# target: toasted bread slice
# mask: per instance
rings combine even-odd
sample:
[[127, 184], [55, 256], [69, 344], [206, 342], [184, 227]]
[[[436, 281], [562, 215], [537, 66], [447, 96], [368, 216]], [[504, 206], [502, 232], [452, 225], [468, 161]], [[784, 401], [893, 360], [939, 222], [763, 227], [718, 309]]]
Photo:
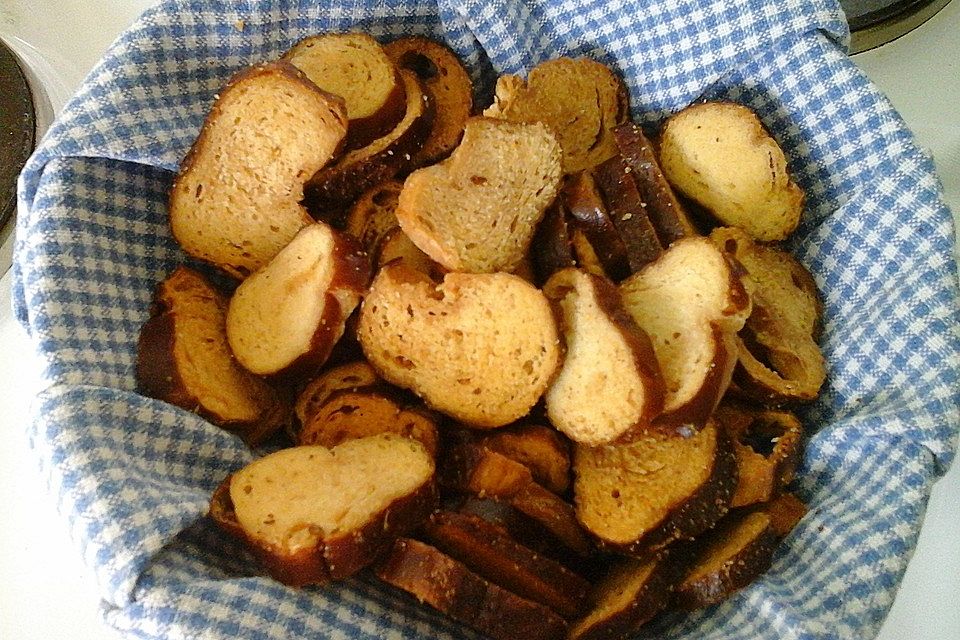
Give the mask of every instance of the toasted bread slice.
[[446, 157], [460, 142], [465, 124], [473, 110], [473, 87], [470, 77], [457, 55], [444, 44], [422, 36], [406, 36], [389, 43], [384, 47], [387, 54], [399, 68], [408, 69], [416, 73], [436, 108], [436, 114], [429, 133], [421, 148], [414, 154], [413, 167], [419, 167], [432, 164]]
[[[549, 304], [541, 292], [519, 277], [504, 273], [486, 274], [448, 273], [439, 286], [422, 273], [405, 266], [402, 262], [385, 265], [375, 279], [362, 306], [358, 335], [367, 358], [383, 378], [422, 397], [428, 405], [471, 426], [486, 428], [506, 425], [526, 415], [546, 389], [560, 362], [559, 337]], [[509, 318], [501, 317], [503, 310], [509, 308]]]
[[613, 133], [618, 150], [635, 184], [641, 200], [644, 204], [644, 211], [652, 224], [663, 247], [667, 247], [680, 238], [698, 235], [698, 231], [661, 170], [655, 149], [637, 124], [629, 122], [616, 127]]
[[226, 321], [226, 331], [231, 350], [239, 363], [254, 374], [272, 376], [290, 376], [313, 375], [325, 361], [335, 344], [343, 334], [346, 320], [358, 303], [370, 279], [369, 259], [352, 237], [335, 231], [324, 223], [315, 223], [306, 227], [266, 265], [241, 283], [230, 300]]
[[309, 79], [320, 88], [344, 99], [349, 120], [346, 146], [347, 150], [363, 147], [390, 131], [403, 118], [405, 107], [405, 88], [396, 67], [378, 42], [369, 35], [355, 32], [319, 34], [303, 38], [281, 57], [302, 70]]
[[543, 122], [555, 131], [563, 149], [563, 173], [571, 173], [597, 165], [616, 153], [612, 129], [628, 118], [628, 101], [626, 88], [621, 79], [608, 67], [591, 59], [562, 57], [543, 62], [532, 69], [525, 82], [516, 76], [503, 76], [497, 80], [494, 105], [484, 111], [484, 115], [519, 122]]
[[401, 228], [397, 226], [387, 232], [381, 240], [374, 255], [374, 263], [377, 269], [381, 268], [388, 263], [400, 260], [407, 266], [430, 276], [435, 279], [442, 279], [446, 270], [417, 247]]
[[367, 252], [373, 255], [380, 241], [386, 233], [398, 226], [395, 211], [400, 192], [402, 188], [402, 181], [396, 180], [390, 180], [381, 184], [376, 185], [361, 194], [347, 212], [345, 223], [345, 230], [359, 240]]
[[381, 380], [371, 365], [362, 359], [337, 365], [324, 371], [308, 382], [300, 392], [297, 397], [294, 408], [296, 417], [300, 425], [306, 424], [334, 392], [346, 389], [356, 390], [377, 385]]
[[407, 592], [417, 599], [457, 621], [496, 640], [516, 640], [520, 638], [535, 640], [555, 640], [562, 637], [566, 630], [566, 622], [546, 606], [521, 597], [479, 576], [461, 563], [428, 544], [408, 538], [399, 538], [375, 570], [376, 576], [386, 583]]
[[587, 581], [564, 566], [519, 543], [501, 528], [477, 516], [442, 510], [434, 513], [422, 530], [426, 540], [484, 578], [520, 596], [547, 606], [564, 618], [573, 618], [584, 610], [590, 585]]
[[623, 308], [617, 288], [611, 282], [577, 269], [565, 269], [554, 274], [543, 288], [544, 294], [556, 305], [566, 346], [565, 358], [559, 373], [546, 393], [546, 409], [551, 423], [573, 441], [592, 446], [626, 440], [651, 426], [651, 422], [663, 410], [664, 382], [650, 339]]
[[742, 265], [752, 288], [753, 311], [740, 334], [739, 360], [734, 379], [740, 392], [758, 401], [771, 404], [815, 400], [826, 377], [826, 363], [816, 341], [822, 315], [822, 303], [813, 278], [807, 269], [785, 250], [753, 241], [747, 233], [737, 228], [716, 228], [709, 237]]
[[240, 279], [264, 265], [304, 227], [313, 221], [301, 204], [304, 183], [336, 155], [346, 134], [347, 118], [343, 100], [319, 89], [293, 66], [279, 62], [250, 68], [235, 75], [221, 92], [207, 116], [200, 133], [180, 167], [170, 193], [169, 218], [173, 235], [187, 254], [214, 265]]
[[672, 585], [671, 574], [664, 560], [655, 557], [645, 560], [622, 558], [599, 583], [595, 585], [591, 594], [592, 608], [586, 615], [572, 624], [568, 636], [568, 640], [621, 640], [628, 637], [667, 606], [670, 600]]
[[806, 514], [808, 510], [807, 505], [792, 493], [783, 493], [761, 507], [770, 516], [771, 527], [778, 538], [784, 538], [790, 533]]
[[746, 586], [767, 570], [770, 566], [777, 542], [768, 514], [761, 511], [756, 511], [729, 517], [697, 543], [698, 552], [692, 568], [675, 588], [675, 604], [682, 608], [691, 609], [709, 606], [721, 602], [738, 590]]
[[481, 433], [478, 437], [478, 441], [481, 445], [528, 467], [535, 481], [557, 494], [562, 494], [568, 489], [570, 482], [570, 455], [567, 441], [552, 428], [533, 424], [526, 424]]
[[195, 412], [214, 424], [236, 433], [248, 444], [255, 445], [288, 423], [290, 414], [289, 402], [276, 390], [238, 365], [233, 358], [227, 342], [225, 327], [228, 300], [226, 295], [219, 291], [199, 272], [180, 266], [157, 287], [150, 317], [140, 330], [136, 370], [138, 389], [144, 394]]
[[406, 104], [404, 115], [392, 130], [362, 147], [349, 151], [336, 161], [314, 174], [304, 186], [304, 203], [315, 218], [339, 226], [343, 222], [341, 212], [366, 191], [389, 180], [411, 168], [412, 156], [423, 142], [429, 130], [434, 114], [433, 106], [412, 71], [400, 70], [400, 76], [405, 88]]
[[738, 468], [738, 485], [731, 502], [731, 508], [769, 501], [783, 490], [792, 479], [802, 452], [802, 425], [792, 413], [780, 410], [754, 409], [724, 401], [717, 409], [714, 415], [721, 427], [725, 429], [733, 442]]
[[382, 433], [393, 433], [419, 441], [431, 456], [436, 456], [438, 445], [437, 427], [432, 417], [425, 411], [407, 405], [398, 396], [387, 389], [368, 388], [355, 390], [343, 389], [333, 392], [304, 425], [299, 431], [297, 445], [319, 445], [331, 448], [345, 441]]
[[611, 279], [594, 247], [588, 238], [585, 232], [578, 228], [574, 228], [570, 236], [571, 244], [575, 257], [576, 266], [587, 273], [607, 280]]
[[405, 181], [396, 212], [400, 225], [417, 246], [433, 259], [448, 269], [478, 273], [515, 270], [524, 258], [538, 224], [557, 193], [561, 177], [560, 165], [561, 149], [551, 131], [542, 124], [519, 124], [487, 118], [471, 118], [466, 125], [462, 141], [449, 158], [438, 164], [415, 171]]
[[468, 442], [449, 447], [440, 466], [440, 483], [446, 488], [483, 497], [493, 497], [507, 502], [519, 511], [539, 523], [577, 555], [588, 555], [595, 548], [578, 522], [572, 506], [561, 498], [534, 481], [531, 470], [523, 464], [483, 446]]
[[624, 244], [630, 273], [636, 272], [662, 255], [664, 247], [648, 215], [646, 203], [642, 200], [633, 177], [633, 172], [620, 155], [615, 155], [597, 167], [594, 172], [600, 192], [609, 209], [611, 220]]
[[660, 143], [660, 162], [667, 179], [682, 193], [709, 211], [721, 224], [740, 227], [752, 237], [762, 241], [783, 240], [791, 234], [799, 223], [804, 204], [804, 193], [791, 179], [783, 151], [766, 130], [754, 112], [744, 106], [731, 103], [706, 102], [690, 106], [669, 118], [662, 131]]
[[594, 447], [576, 446], [574, 450], [574, 495], [578, 520], [607, 548], [638, 556], [667, 545], [677, 539], [694, 537], [713, 526], [726, 512], [736, 486], [736, 463], [731, 444], [725, 432], [712, 423], [686, 437], [650, 432], [628, 444]]
[[561, 198], [557, 198], [548, 208], [535, 233], [528, 255], [532, 263], [537, 285], [542, 285], [554, 272], [564, 268], [576, 266], [576, 258], [571, 240], [571, 230], [568, 225], [567, 218], [567, 212]]
[[582, 231], [589, 242], [608, 277], [617, 282], [628, 276], [631, 272], [627, 249], [598, 188], [593, 173], [589, 171], [582, 171], [567, 177], [561, 192], [561, 197], [575, 227]]
[[656, 261], [621, 283], [620, 288], [625, 307], [639, 325], [650, 336], [666, 382], [666, 397], [663, 413], [658, 420], [666, 424], [699, 426], [707, 420], [728, 387], [737, 358], [736, 334], [743, 326], [751, 310], [750, 299], [740, 279], [740, 270], [705, 237], [692, 237], [678, 240]]
[[210, 515], [217, 524], [246, 543], [274, 579], [291, 586], [320, 584], [352, 575], [375, 560], [398, 537], [418, 528], [437, 506], [433, 459], [419, 442], [389, 433], [348, 441], [332, 449], [319, 446], [302, 446], [279, 450], [257, 460], [228, 477], [216, 491], [211, 501]]

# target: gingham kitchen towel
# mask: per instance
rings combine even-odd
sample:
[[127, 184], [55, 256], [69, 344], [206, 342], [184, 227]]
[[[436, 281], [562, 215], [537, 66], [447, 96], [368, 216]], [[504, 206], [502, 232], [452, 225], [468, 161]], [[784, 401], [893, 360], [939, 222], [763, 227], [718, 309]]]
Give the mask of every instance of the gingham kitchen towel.
[[146, 13], [106, 54], [46, 137], [21, 177], [14, 304], [44, 359], [46, 388], [35, 401], [30, 437], [52, 492], [98, 579], [107, 621], [137, 638], [473, 638], [470, 633], [363, 576], [321, 589], [291, 590], [268, 580], [243, 551], [217, 533], [204, 516], [208, 497], [221, 478], [253, 457], [238, 440], [190, 413], [135, 394], [135, 346], [154, 285], [185, 259], [169, 236], [164, 201], [173, 171], [196, 135], [215, 94], [234, 70], [276, 57], [297, 39], [319, 31], [361, 29], [383, 39], [416, 32], [445, 40], [465, 59], [485, 101], [499, 72], [523, 72], [543, 59], [562, 54], [589, 56], [617, 67], [629, 83], [634, 118], [650, 124], [699, 97], [731, 99], [753, 107], [786, 150], [792, 170], [808, 194], [808, 212], [791, 246], [813, 273], [827, 303], [822, 343], [830, 373], [822, 398], [801, 415], [812, 436], [796, 485], [812, 511], [785, 542], [767, 576], [719, 607], [659, 622], [653, 631], [664, 639], [873, 638], [888, 610], [916, 539], [932, 483], [951, 463], [958, 426], [958, 298], [952, 223], [931, 164], [891, 106], [845, 56], [846, 26], [837, 3], [826, 0], [661, 0], [536, 2], [519, 0], [210, 2], [169, 0]]

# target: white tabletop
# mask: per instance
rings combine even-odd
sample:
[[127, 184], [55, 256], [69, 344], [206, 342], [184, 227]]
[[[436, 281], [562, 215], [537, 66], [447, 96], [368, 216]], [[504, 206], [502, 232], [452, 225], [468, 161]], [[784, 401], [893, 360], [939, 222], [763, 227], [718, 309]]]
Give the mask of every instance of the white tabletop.
[[[25, 434], [28, 404], [36, 389], [37, 367], [28, 341], [10, 314], [10, 273], [0, 279], [0, 408], [0, 430], [7, 438], [0, 450], [0, 494], [4, 501], [3, 525], [0, 529], [0, 638], [11, 640], [120, 640], [120, 635], [100, 621], [98, 591], [92, 575], [82, 561], [45, 490], [28, 447]], [[960, 2], [954, 2], [920, 29], [882, 48], [853, 58], [889, 96], [914, 130], [921, 145], [931, 150], [942, 176], [948, 199], [956, 215], [960, 208]], [[956, 543], [960, 517], [960, 465], [955, 465], [934, 489], [915, 553], [879, 640], [956, 640], [960, 634], [960, 544]], [[66, 42], [59, 49], [71, 62], [63, 81], [67, 89], [77, 84], [110, 42], [151, 2], [147, 0], [106, 1], [95, 3], [67, 0], [59, 2], [25, 2], [0, 8], [0, 29], [19, 19], [28, 29], [44, 29], [40, 37], [50, 43]], [[76, 45], [78, 32], [83, 32], [82, 46]]]

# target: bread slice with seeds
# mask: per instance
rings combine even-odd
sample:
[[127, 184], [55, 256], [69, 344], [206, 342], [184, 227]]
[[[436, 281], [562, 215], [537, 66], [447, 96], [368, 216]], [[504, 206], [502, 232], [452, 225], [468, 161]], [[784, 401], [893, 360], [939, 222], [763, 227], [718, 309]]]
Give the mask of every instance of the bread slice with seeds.
[[551, 424], [575, 442], [592, 446], [630, 439], [634, 435], [649, 428], [663, 408], [664, 386], [662, 374], [650, 339], [623, 308], [619, 292], [613, 283], [577, 269], [565, 269], [554, 274], [543, 288], [544, 293], [557, 308], [566, 347], [564, 361], [558, 374], [545, 395], [547, 413]]
[[427, 541], [488, 580], [518, 595], [549, 607], [564, 618], [573, 618], [585, 609], [589, 583], [563, 565], [520, 544], [502, 529], [477, 516], [439, 509], [423, 527], [423, 535]]
[[587, 58], [560, 57], [540, 63], [529, 72], [526, 80], [510, 75], [502, 76], [498, 79], [495, 91], [495, 103], [484, 111], [484, 115], [519, 122], [542, 122], [554, 130], [563, 149], [563, 173], [571, 173], [597, 165], [617, 152], [611, 129], [627, 119], [629, 107], [627, 92], [622, 80], [607, 66]]
[[[402, 261], [384, 266], [373, 282], [361, 308], [358, 336], [366, 357], [384, 379], [421, 396], [429, 406], [469, 425], [484, 428], [504, 426], [526, 415], [545, 391], [559, 364], [561, 354], [555, 321], [548, 302], [540, 291], [517, 276], [503, 273], [485, 274], [448, 273], [439, 285], [422, 273], [404, 265]], [[510, 309], [509, 322], [502, 316], [502, 309]]]
[[804, 193], [791, 178], [783, 151], [752, 110], [739, 104], [716, 102], [694, 104], [670, 117], [663, 127], [660, 143], [660, 162], [667, 179], [682, 193], [709, 211], [721, 224], [740, 227], [754, 238], [763, 241], [781, 241], [792, 233], [799, 223], [804, 203]]
[[620, 290], [625, 307], [637, 323], [650, 337], [666, 383], [666, 394], [663, 413], [658, 420], [664, 424], [700, 426], [708, 419], [729, 385], [737, 359], [736, 334], [743, 326], [751, 310], [750, 298], [741, 280], [741, 270], [733, 263], [706, 237], [692, 237], [678, 240], [657, 260], [621, 283]]
[[609, 211], [609, 216], [625, 248], [626, 259], [631, 273], [635, 273], [661, 256], [664, 249], [656, 230], [647, 213], [647, 204], [642, 200], [633, 177], [632, 171], [620, 155], [616, 155], [597, 167], [594, 172], [596, 183]]
[[290, 414], [289, 402], [281, 393], [237, 364], [229, 348], [225, 329], [228, 299], [200, 272], [181, 266], [157, 286], [150, 317], [141, 328], [138, 344], [136, 374], [139, 392], [197, 413], [212, 423], [237, 434], [250, 445], [255, 445], [288, 423]]
[[614, 138], [621, 157], [630, 174], [641, 200], [644, 204], [644, 210], [656, 232], [662, 246], [667, 247], [680, 238], [698, 235], [698, 230], [663, 173], [653, 145], [637, 124], [629, 122], [614, 128]]
[[315, 218], [338, 226], [342, 224], [343, 210], [347, 208], [364, 192], [391, 179], [412, 168], [412, 156], [420, 147], [429, 131], [434, 114], [433, 106], [413, 72], [400, 70], [401, 80], [405, 88], [406, 102], [404, 115], [392, 130], [362, 147], [349, 151], [333, 163], [312, 175], [304, 187], [304, 203]]
[[331, 160], [339, 151], [347, 129], [347, 114], [342, 100], [317, 88], [298, 69], [287, 63], [279, 62], [252, 67], [234, 76], [215, 101], [194, 144], [181, 165], [170, 193], [169, 219], [173, 236], [187, 254], [216, 266], [238, 279], [263, 266], [303, 228], [313, 222], [301, 203], [305, 182]]
[[379, 43], [367, 34], [353, 32], [317, 34], [302, 39], [284, 54], [282, 59], [301, 69], [312, 82], [322, 89], [344, 99], [349, 120], [346, 150], [359, 148], [388, 133], [403, 117], [405, 109], [405, 86], [399, 76], [397, 68]]
[[654, 557], [644, 560], [629, 558], [621, 558], [594, 587], [591, 593], [591, 609], [586, 615], [572, 623], [567, 640], [621, 640], [628, 637], [666, 607], [670, 601], [672, 585], [672, 572], [668, 566], [668, 561], [662, 558]]
[[692, 568], [675, 587], [674, 604], [685, 609], [695, 609], [719, 603], [752, 582], [769, 568], [778, 540], [772, 528], [769, 515], [762, 511], [754, 511], [729, 517], [696, 543], [697, 549]]
[[519, 596], [479, 576], [463, 564], [430, 545], [410, 538], [400, 538], [375, 568], [375, 574], [382, 581], [409, 593], [418, 601], [495, 640], [555, 640], [564, 636], [567, 627], [566, 621], [546, 606]]
[[432, 164], [446, 157], [460, 142], [466, 121], [472, 115], [473, 107], [473, 86], [469, 75], [457, 55], [444, 44], [435, 40], [421, 36], [406, 36], [386, 44], [384, 50], [397, 67], [415, 72], [435, 106], [436, 112], [430, 131], [421, 148], [413, 154], [413, 167], [419, 167]]
[[352, 237], [337, 232], [323, 223], [315, 223], [306, 227], [266, 265], [242, 282], [231, 298], [227, 314], [226, 329], [230, 347], [238, 362], [248, 370], [259, 375], [292, 377], [313, 375], [326, 360], [333, 347], [343, 334], [346, 320], [358, 303], [370, 279], [369, 259]]
[[652, 550], [663, 548], [675, 540], [695, 537], [710, 528], [726, 513], [737, 482], [736, 463], [731, 444], [725, 432], [712, 422], [701, 430], [684, 436], [668, 435], [650, 431], [628, 444], [591, 447], [576, 445], [574, 452], [574, 494], [577, 518], [604, 548], [642, 557]]
[[301, 446], [282, 449], [258, 459], [226, 478], [211, 499], [210, 514], [214, 521], [228, 533], [244, 541], [274, 579], [291, 586], [320, 584], [350, 576], [375, 561], [396, 538], [418, 528], [437, 506], [433, 459], [419, 442], [392, 434], [382, 434], [348, 441], [332, 449], [320, 446]]
[[434, 260], [448, 269], [475, 273], [510, 272], [517, 268], [525, 257], [536, 228], [557, 193], [561, 177], [561, 149], [551, 131], [542, 124], [521, 124], [486, 118], [471, 118], [466, 125], [462, 141], [449, 158], [440, 163], [417, 170], [408, 176], [400, 196], [396, 214], [402, 228], [415, 244]]
[[435, 420], [428, 412], [406, 402], [389, 388], [368, 387], [361, 389], [344, 389], [333, 392], [302, 427], [297, 434], [297, 443], [301, 445], [318, 445], [334, 447], [345, 441], [382, 433], [393, 433], [419, 441], [431, 456], [436, 456], [438, 447], [438, 435]]

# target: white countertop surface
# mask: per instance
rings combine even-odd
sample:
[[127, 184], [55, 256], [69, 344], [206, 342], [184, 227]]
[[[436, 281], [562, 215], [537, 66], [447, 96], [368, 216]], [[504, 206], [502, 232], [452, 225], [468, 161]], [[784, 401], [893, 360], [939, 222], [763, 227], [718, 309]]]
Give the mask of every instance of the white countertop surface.
[[[0, 341], [4, 354], [0, 361], [0, 431], [9, 438], [0, 449], [0, 494], [4, 501], [4, 526], [0, 527], [0, 638], [7, 640], [120, 640], [120, 635], [100, 621], [98, 591], [91, 571], [84, 565], [43, 486], [26, 441], [28, 403], [37, 386], [38, 368], [25, 334], [10, 315], [10, 273], [0, 278]], [[955, 216], [960, 212], [960, 1], [951, 3], [928, 23], [897, 41], [853, 59], [886, 92], [916, 133], [919, 143], [933, 153]], [[960, 528], [960, 465], [956, 465], [934, 488], [919, 541], [890, 614], [879, 636], [880, 640], [955, 640], [960, 637], [960, 554], [957, 533]], [[0, 34], [8, 33], [14, 24], [47, 43], [76, 42], [76, 33], [83, 33], [85, 47], [53, 46], [71, 61], [62, 67], [63, 89], [71, 92], [109, 44], [151, 2], [147, 0], [91, 3], [81, 0], [36, 3], [22, 1], [9, 8], [6, 0], [0, 10]]]

